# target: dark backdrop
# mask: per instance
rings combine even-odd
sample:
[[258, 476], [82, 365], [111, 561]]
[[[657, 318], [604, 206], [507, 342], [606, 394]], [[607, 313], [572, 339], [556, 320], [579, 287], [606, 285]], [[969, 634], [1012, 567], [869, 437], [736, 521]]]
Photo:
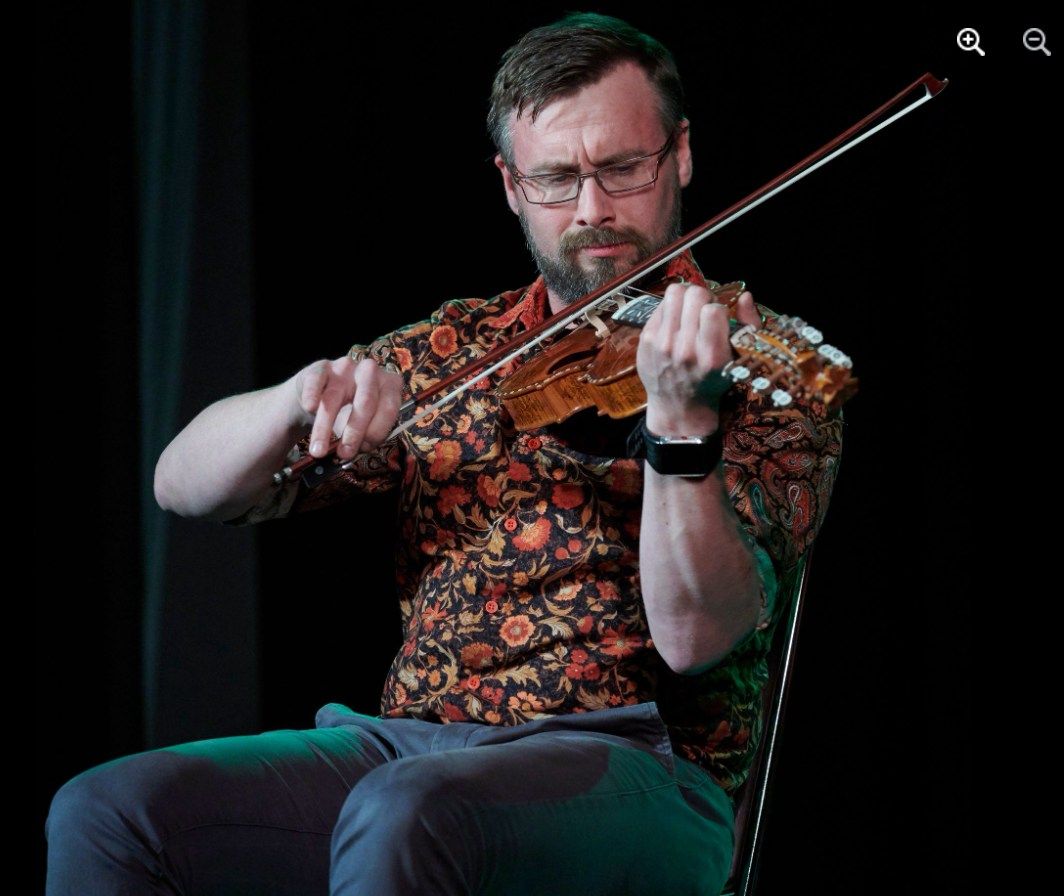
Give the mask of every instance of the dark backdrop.
[[[501, 53], [527, 28], [553, 20], [565, 7], [555, 4], [357, 11], [351, 4], [212, 4], [179, 21], [161, 4], [38, 7], [36, 300], [43, 389], [37, 391], [37, 431], [66, 443], [37, 507], [37, 790], [30, 835], [43, 868], [42, 826], [52, 792], [72, 774], [115, 755], [182, 740], [312, 724], [314, 709], [330, 699], [376, 713], [383, 675], [400, 639], [391, 568], [393, 505], [387, 496], [240, 531], [163, 516], [150, 502], [151, 470], [160, 447], [210, 401], [282, 380], [307, 363], [426, 315], [448, 297], [496, 294], [534, 279], [517, 222], [506, 207], [484, 125], [490, 81]], [[1047, 82], [1058, 60], [1024, 50], [1019, 35], [1039, 18], [1029, 10], [976, 21], [889, 7], [855, 16], [800, 7], [683, 10], [684, 3], [592, 5], [627, 18], [672, 48], [688, 90], [695, 177], [684, 198], [691, 227], [804, 157], [926, 71], [952, 80], [944, 94], [698, 247], [695, 253], [708, 277], [746, 280], [760, 302], [810, 319], [854, 358], [863, 388], [848, 407], [842, 471], [817, 550], [764, 853], [763, 893], [966, 893], [973, 878], [974, 780], [986, 771], [987, 743], [971, 722], [985, 716], [975, 637], [987, 553], [1004, 541], [987, 509], [1002, 490], [1001, 398], [1015, 397], [999, 339], [1041, 274], [1047, 240], [1029, 221], [1048, 176]], [[178, 135], [170, 154], [147, 159], [143, 109], [161, 109]], [[147, 192], [169, 185], [151, 220], [184, 223], [184, 248], [148, 223]], [[957, 50], [958, 28], [980, 27], [986, 58]], [[175, 402], [170, 421], [157, 413], [166, 394]], [[157, 94], [141, 94], [153, 69]], [[180, 278], [163, 265], [179, 257]]]

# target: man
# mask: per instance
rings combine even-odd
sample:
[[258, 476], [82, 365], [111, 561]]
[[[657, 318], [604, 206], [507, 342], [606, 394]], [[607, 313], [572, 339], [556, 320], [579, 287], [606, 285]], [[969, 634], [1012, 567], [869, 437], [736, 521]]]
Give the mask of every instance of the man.
[[[450, 301], [428, 318], [333, 360], [312, 363], [283, 384], [210, 405], [175, 438], [157, 464], [158, 503], [180, 514], [243, 524], [310, 510], [370, 489], [401, 488], [400, 607], [408, 635], [385, 680], [380, 718], [330, 704], [319, 711], [315, 730], [219, 739], [138, 754], [84, 773], [59, 791], [49, 818], [49, 892], [126, 892], [369, 893], [713, 893], [727, 878], [733, 846], [731, 796], [743, 779], [760, 729], [759, 698], [779, 576], [807, 548], [822, 521], [836, 468], [841, 422], [816, 405], [779, 409], [735, 389], [722, 399], [704, 387], [732, 356], [727, 310], [713, 301], [690, 254], [668, 264], [672, 283], [640, 338], [637, 369], [648, 395], [644, 431], [652, 464], [625, 456], [624, 437], [636, 421], [602, 422], [588, 411], [563, 424], [520, 433], [498, 399], [496, 375], [391, 441], [401, 402], [643, 259], [679, 235], [680, 191], [692, 178], [692, 157], [678, 76], [665, 48], [614, 18], [580, 14], [528, 34], [505, 55], [493, 89], [489, 122], [504, 187], [542, 274], [534, 284], [487, 300]], [[268, 484], [286, 456], [326, 454], [333, 435], [351, 468], [316, 484], [297, 479], [278, 488]], [[702, 436], [711, 447], [673, 461], [668, 439]], [[737, 305], [739, 322], [761, 322], [751, 294]], [[711, 448], [724, 435], [723, 460]]]

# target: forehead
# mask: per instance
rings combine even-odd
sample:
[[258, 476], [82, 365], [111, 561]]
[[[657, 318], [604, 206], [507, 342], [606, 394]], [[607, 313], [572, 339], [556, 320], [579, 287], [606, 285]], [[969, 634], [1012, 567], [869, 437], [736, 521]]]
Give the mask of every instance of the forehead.
[[529, 108], [519, 119], [513, 110], [510, 114], [510, 131], [516, 164], [520, 168], [552, 162], [575, 164], [593, 164], [625, 150], [632, 150], [633, 155], [650, 152], [658, 148], [665, 138], [660, 118], [658, 95], [644, 71], [636, 63], [626, 62], [617, 66], [596, 83], [585, 87], [572, 95], [553, 100], [542, 108], [534, 123]]

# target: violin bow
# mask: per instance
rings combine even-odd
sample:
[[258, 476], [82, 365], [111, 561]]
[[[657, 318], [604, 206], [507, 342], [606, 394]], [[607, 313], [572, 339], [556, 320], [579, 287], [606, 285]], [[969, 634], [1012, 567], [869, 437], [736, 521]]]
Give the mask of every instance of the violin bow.
[[[590, 306], [609, 300], [644, 276], [807, 176], [939, 94], [949, 84], [949, 79], [938, 79], [926, 72], [906, 88], [820, 148], [759, 188], [660, 250], [628, 271], [539, 323], [512, 340], [495, 348], [404, 402], [399, 409], [400, 417], [424, 405], [406, 421], [397, 425], [384, 441], [390, 441], [432, 413], [448, 404], [474, 384], [522, 355], [584, 315]], [[309, 466], [324, 461], [308, 454], [273, 475], [273, 480], [278, 486]], [[892, 111], [922, 86], [924, 94], [896, 111]], [[428, 406], [424, 402], [449, 388], [445, 395]], [[332, 453], [342, 440], [334, 437], [327, 453]], [[353, 459], [338, 466], [341, 470], [351, 468]]]

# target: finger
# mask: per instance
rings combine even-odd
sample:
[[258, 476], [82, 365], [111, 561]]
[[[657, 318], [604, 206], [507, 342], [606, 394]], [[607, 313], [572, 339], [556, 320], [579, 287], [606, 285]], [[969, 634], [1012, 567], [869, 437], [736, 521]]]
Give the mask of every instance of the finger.
[[398, 418], [401, 401], [402, 378], [399, 374], [382, 369], [378, 380], [379, 386], [377, 408], [372, 420], [367, 428], [363, 444], [365, 450], [370, 450], [383, 442], [392, 430]]
[[737, 305], [736, 317], [740, 323], [760, 328], [763, 324], [763, 319], [758, 309], [750, 291], [744, 291], [740, 296]]
[[324, 359], [308, 366], [304, 371], [299, 384], [299, 399], [300, 407], [309, 415], [315, 415], [319, 403], [326, 379], [325, 372], [329, 362]]
[[710, 293], [703, 287], [690, 287], [685, 291], [677, 336], [673, 351], [675, 360], [687, 368], [694, 368], [699, 362], [699, 352], [698, 348], [701, 314], [710, 301]]
[[334, 433], [334, 423], [342, 406], [351, 400], [352, 387], [351, 372], [352, 363], [349, 357], [344, 357], [327, 363], [323, 373], [324, 387], [321, 392], [310, 436], [310, 453], [318, 458], [327, 452]]
[[367, 430], [376, 412], [379, 399], [379, 384], [378, 380], [381, 370], [375, 362], [367, 358], [359, 363], [355, 370], [355, 389], [351, 414], [343, 431], [341, 446], [338, 453], [344, 457], [351, 457], [362, 448]]
[[698, 367], [702, 372], [722, 368], [732, 357], [729, 335], [728, 314], [726, 306], [718, 303], [709, 303], [702, 308], [700, 312], [698, 342]]
[[679, 329], [683, 306], [684, 284], [670, 284], [666, 290], [665, 295], [656, 312], [661, 314], [658, 331], [654, 334], [659, 350], [666, 353], [671, 351], [675, 336]]

